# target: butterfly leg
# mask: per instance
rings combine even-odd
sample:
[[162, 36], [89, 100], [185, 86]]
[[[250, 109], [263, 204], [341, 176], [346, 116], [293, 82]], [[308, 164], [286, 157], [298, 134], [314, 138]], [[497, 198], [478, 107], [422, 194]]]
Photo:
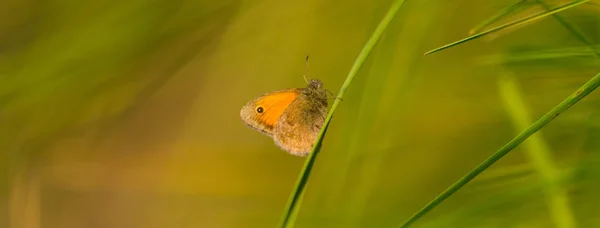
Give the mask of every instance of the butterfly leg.
[[328, 98], [333, 99], [331, 98], [336, 99], [340, 99], [338, 100], [343, 101], [343, 99], [334, 95], [331, 91], [327, 90], [326, 90], [329, 96]]

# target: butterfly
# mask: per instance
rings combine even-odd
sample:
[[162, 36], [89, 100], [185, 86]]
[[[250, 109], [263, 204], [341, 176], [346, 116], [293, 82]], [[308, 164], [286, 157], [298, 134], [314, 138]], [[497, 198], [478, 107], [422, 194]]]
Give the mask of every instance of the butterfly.
[[240, 114], [242, 120], [251, 128], [273, 138], [275, 144], [285, 151], [293, 155], [300, 156], [307, 156], [310, 152], [324, 123], [327, 113], [328, 100], [327, 91], [320, 80], [316, 79], [311, 79], [305, 88], [295, 88], [285, 89], [265, 94], [250, 101], [241, 109]]

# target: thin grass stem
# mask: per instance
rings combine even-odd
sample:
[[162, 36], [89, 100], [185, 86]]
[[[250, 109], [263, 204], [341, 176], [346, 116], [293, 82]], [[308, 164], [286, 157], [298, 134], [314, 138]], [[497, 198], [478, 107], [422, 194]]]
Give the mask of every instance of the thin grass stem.
[[381, 37], [386, 28], [395, 16], [405, 1], [403, 0], [395, 0], [384, 17], [380, 22], [375, 30], [365, 44], [357, 57], [338, 94], [338, 99], [335, 100], [325, 120], [324, 125], [319, 134], [314, 147], [307, 158], [294, 187], [282, 215], [279, 227], [284, 228], [293, 227], [298, 211], [299, 213], [300, 202], [303, 195], [313, 166], [320, 149], [324, 136], [335, 111], [340, 103], [346, 91], [352, 82], [354, 78]]
[[514, 27], [538, 20], [550, 15], [566, 10], [584, 3], [589, 0], [578, 0], [560, 6], [549, 11], [543, 12], [536, 14], [517, 20], [501, 25], [485, 31], [454, 42], [437, 48], [429, 51], [424, 54], [425, 55], [431, 54], [440, 51], [477, 38], [499, 31]]

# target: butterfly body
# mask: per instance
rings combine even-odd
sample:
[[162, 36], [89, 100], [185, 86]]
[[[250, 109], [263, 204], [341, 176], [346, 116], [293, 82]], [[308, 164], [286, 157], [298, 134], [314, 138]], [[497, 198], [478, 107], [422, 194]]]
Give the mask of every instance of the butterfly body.
[[323, 125], [327, 112], [327, 93], [320, 80], [314, 79], [310, 80], [306, 88], [298, 88], [286, 89], [266, 94], [248, 102], [240, 111], [240, 115], [243, 121], [250, 127], [268, 136], [272, 137], [276, 145], [291, 154], [299, 156], [306, 156], [310, 152]]

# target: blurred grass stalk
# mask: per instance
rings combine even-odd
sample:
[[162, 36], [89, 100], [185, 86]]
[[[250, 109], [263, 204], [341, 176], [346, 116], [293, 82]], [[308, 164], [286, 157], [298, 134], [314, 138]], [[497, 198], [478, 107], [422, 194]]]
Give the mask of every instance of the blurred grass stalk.
[[41, 227], [41, 189], [40, 176], [35, 172], [29, 172], [17, 164], [18, 168], [12, 167], [10, 181], [9, 206], [8, 204], [9, 209], [8, 226], [11, 228], [37, 228]]
[[[546, 195], [551, 217], [558, 228], [569, 228], [576, 227], [576, 223], [573, 214], [569, 205], [569, 199], [563, 187], [559, 182], [560, 174], [560, 170], [556, 166], [553, 160], [551, 152], [541, 133], [542, 132], [538, 132], [523, 143], [525, 147], [524, 152], [541, 178], [541, 182], [548, 183], [543, 187]], [[515, 129], [519, 132], [525, 131], [532, 123], [531, 116], [523, 97], [524, 97], [516, 81], [512, 72], [505, 72], [498, 81], [499, 91], [505, 108], [510, 117]]]

